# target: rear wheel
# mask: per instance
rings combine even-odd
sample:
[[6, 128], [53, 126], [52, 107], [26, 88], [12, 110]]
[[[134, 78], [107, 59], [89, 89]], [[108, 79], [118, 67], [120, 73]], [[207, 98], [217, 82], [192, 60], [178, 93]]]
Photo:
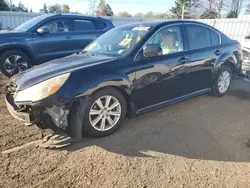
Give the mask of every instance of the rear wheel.
[[231, 68], [226, 66], [222, 66], [218, 72], [218, 74], [214, 82], [213, 88], [213, 92], [215, 96], [221, 97], [225, 95], [228, 91], [230, 87], [233, 76]]
[[3, 54], [0, 58], [0, 69], [2, 73], [6, 76], [11, 77], [29, 68], [31, 61], [29, 57], [27, 55], [20, 51], [19, 51], [14, 50], [3, 53]]
[[109, 135], [116, 131], [118, 129], [126, 114], [127, 109], [127, 105], [125, 100], [122, 94], [115, 89], [113, 88], [105, 88], [93, 94], [92, 99], [92, 100], [86, 111], [85, 116], [83, 123], [83, 131], [91, 136], [96, 137], [101, 137]]

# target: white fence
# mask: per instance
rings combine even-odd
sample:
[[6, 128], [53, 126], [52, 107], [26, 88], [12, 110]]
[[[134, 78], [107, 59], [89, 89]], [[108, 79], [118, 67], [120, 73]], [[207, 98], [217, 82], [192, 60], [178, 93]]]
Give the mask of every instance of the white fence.
[[[237, 19], [203, 19], [195, 20], [201, 22], [206, 23], [218, 29], [226, 34], [232, 38], [242, 42], [245, 37], [245, 36], [250, 35], [250, 17], [241, 17]], [[14, 28], [18, 26], [28, 20], [41, 14], [37, 13], [32, 13], [14, 12], [10, 12], [0, 11], [0, 22], [2, 23], [2, 27], [3, 29]], [[111, 20], [115, 26], [118, 26], [130, 23], [136, 22], [140, 22], [148, 20], [152, 20], [153, 19], [136, 18], [132, 18], [112, 17], [104, 17]]]

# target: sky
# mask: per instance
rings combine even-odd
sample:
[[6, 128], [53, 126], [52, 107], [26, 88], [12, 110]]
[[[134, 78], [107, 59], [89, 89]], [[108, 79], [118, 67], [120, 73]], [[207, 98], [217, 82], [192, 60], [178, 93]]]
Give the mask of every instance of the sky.
[[[174, 0], [122, 0], [106, 0], [107, 3], [109, 3], [114, 13], [116, 14], [122, 11], [126, 11], [130, 13], [131, 14], [135, 14], [139, 12], [141, 12], [145, 13], [150, 11], [157, 12], [167, 12], [174, 4]], [[16, 0], [12, 0], [12, 3], [17, 5], [19, 1], [20, 1], [30, 10], [32, 7], [33, 12], [39, 12], [45, 2], [48, 6], [56, 3], [63, 4], [68, 4], [70, 7], [71, 12], [79, 12], [85, 14], [88, 10], [89, 4], [89, 0]], [[96, 0], [96, 6], [99, 2], [99, 0]]]

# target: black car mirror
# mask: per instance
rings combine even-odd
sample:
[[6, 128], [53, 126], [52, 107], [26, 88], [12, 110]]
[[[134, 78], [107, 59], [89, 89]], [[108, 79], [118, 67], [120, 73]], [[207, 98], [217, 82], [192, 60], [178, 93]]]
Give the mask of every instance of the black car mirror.
[[42, 28], [38, 28], [37, 31], [38, 33], [42, 35], [47, 34], [49, 34], [49, 29], [46, 27], [40, 27]]
[[163, 53], [163, 51], [161, 47], [157, 46], [145, 46], [143, 49], [143, 56], [146, 57], [150, 57], [161, 56]]

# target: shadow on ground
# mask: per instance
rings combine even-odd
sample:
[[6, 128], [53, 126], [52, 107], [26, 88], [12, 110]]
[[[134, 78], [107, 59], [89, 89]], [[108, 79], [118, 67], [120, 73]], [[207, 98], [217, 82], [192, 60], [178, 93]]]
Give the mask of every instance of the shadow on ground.
[[229, 94], [223, 98], [218, 98], [206, 95], [172, 106], [143, 115], [137, 118], [125, 121], [119, 131], [108, 137], [96, 139], [92, 138], [86, 138], [82, 141], [71, 145], [63, 149], [71, 152], [89, 147], [94, 145], [102, 148], [110, 152], [116, 153], [127, 156], [148, 157], [155, 157], [152, 153], [157, 152], [189, 158], [206, 160], [227, 161], [248, 162], [250, 158], [249, 140], [250, 136], [250, 120], [249, 116], [250, 102], [250, 90], [241, 87], [249, 87], [250, 83], [242, 83], [242, 80], [236, 80]]

